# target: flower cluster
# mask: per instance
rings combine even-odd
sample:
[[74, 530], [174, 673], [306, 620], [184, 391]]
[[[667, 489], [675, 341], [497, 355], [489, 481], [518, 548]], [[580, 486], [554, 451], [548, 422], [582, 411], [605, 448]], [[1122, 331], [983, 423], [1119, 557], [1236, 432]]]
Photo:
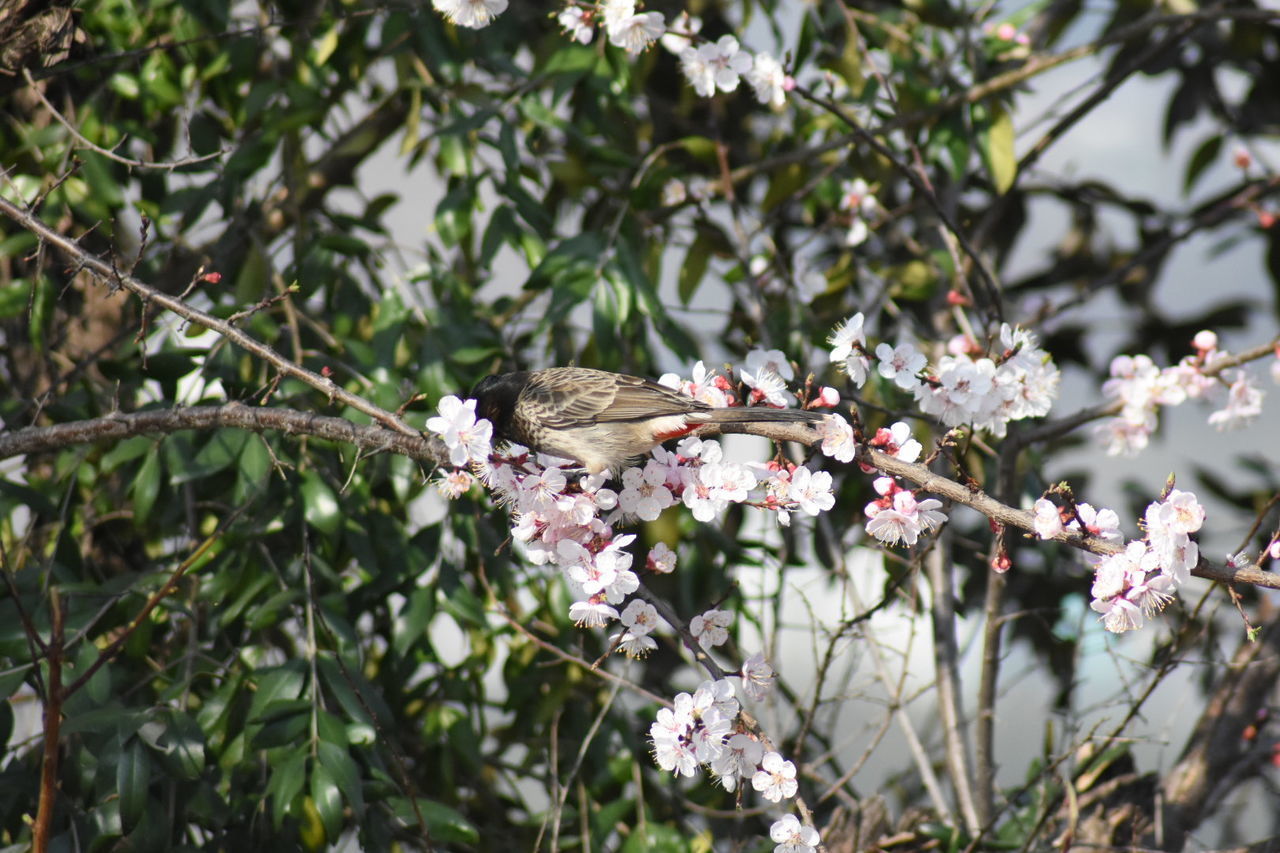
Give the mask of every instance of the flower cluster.
[[488, 25], [508, 7], [508, 0], [433, 0], [433, 7], [452, 23], [459, 26], [476, 29], [482, 28]]
[[[1051, 539], [1067, 530], [1086, 533], [1103, 541], [1115, 543], [1124, 540], [1119, 528], [1120, 521], [1117, 513], [1109, 509], [1096, 509], [1088, 503], [1081, 503], [1068, 507], [1060, 508], [1046, 497], [1035, 501], [1033, 510], [1035, 533], [1042, 539]], [[1100, 558], [1086, 554], [1086, 559], [1096, 563]]]
[[[1146, 355], [1119, 355], [1110, 364], [1110, 378], [1102, 386], [1104, 395], [1122, 406], [1119, 414], [1098, 424], [1094, 429], [1109, 455], [1132, 455], [1144, 449], [1158, 424], [1159, 406], [1178, 405], [1190, 399], [1225, 400], [1221, 407], [1209, 415], [1208, 422], [1221, 430], [1237, 428], [1247, 425], [1261, 413], [1263, 393], [1249, 372], [1242, 368], [1216, 369], [1228, 353], [1219, 349], [1216, 333], [1206, 330], [1198, 333], [1193, 340], [1193, 353], [1185, 357], [1176, 365], [1161, 369]], [[1280, 382], [1280, 353], [1273, 364], [1273, 375]]]
[[[581, 44], [591, 43], [598, 25], [602, 25], [610, 43], [633, 56], [638, 55], [660, 40], [663, 47], [678, 57], [682, 73], [700, 96], [710, 97], [719, 92], [733, 92], [745, 78], [759, 103], [777, 108], [785, 104], [786, 93], [796, 86], [779, 61], [767, 53], [752, 54], [742, 48], [735, 37], [727, 34], [715, 41], [704, 40], [696, 44], [702, 25], [701, 19], [682, 13], [669, 25], [660, 11], [638, 11], [636, 0], [604, 0], [596, 6], [569, 4], [558, 13], [557, 22], [570, 38]], [[455, 25], [472, 28], [484, 28], [508, 7], [508, 0], [433, 0], [433, 7]]]
[[940, 510], [942, 501], [932, 498], [917, 500], [917, 492], [901, 487], [892, 477], [879, 477], [873, 482], [874, 489], [882, 497], [867, 504], [865, 511], [867, 532], [884, 543], [894, 545], [900, 542], [908, 546], [915, 545], [921, 533], [938, 529], [947, 518]]
[[[564, 574], [576, 599], [570, 607], [570, 617], [581, 626], [601, 627], [620, 618], [627, 630], [614, 636], [619, 650], [638, 657], [655, 647], [650, 635], [656, 622], [653, 613], [633, 603], [620, 613], [618, 608], [639, 585], [627, 547], [636, 537], [615, 534], [614, 525], [625, 519], [655, 520], [666, 508], [683, 503], [698, 521], [712, 521], [732, 503], [748, 503], [774, 512], [784, 525], [796, 510], [813, 516], [834, 506], [831, 474], [786, 464], [750, 465], [726, 460], [719, 442], [687, 436], [673, 452], [657, 446], [645, 464], [622, 471], [619, 490], [607, 487], [604, 473], [571, 479], [564, 470], [567, 461], [529, 454], [523, 447], [509, 447], [506, 456], [492, 455], [492, 424], [475, 416], [476, 401], [442, 398], [438, 413], [426, 425], [445, 442], [456, 469], [444, 475], [439, 488], [448, 497], [459, 497], [473, 482], [467, 467], [479, 468], [486, 485], [512, 508], [512, 537], [533, 565], [556, 565]], [[742, 375], [753, 396], [766, 404], [793, 402], [782, 377], [794, 378], [794, 370], [779, 350], [756, 350], [749, 354]], [[738, 402], [728, 379], [709, 373], [699, 361], [689, 381], [669, 373], [662, 382], [715, 406]], [[673, 571], [676, 557], [666, 545], [657, 545], [645, 562], [650, 571]], [[713, 645], [727, 626], [711, 611], [703, 616]]]
[[740, 706], [727, 679], [703, 682], [693, 694], [681, 693], [674, 698], [673, 707], [660, 709], [649, 731], [655, 759], [660, 767], [679, 776], [695, 776], [700, 766], [705, 766], [726, 790], [735, 791], [741, 780], [750, 780], [752, 787], [768, 800], [775, 802], [795, 796], [798, 787], [795, 765], [774, 751], [767, 752], [758, 738], [738, 725]]
[[[1143, 515], [1144, 538], [1128, 542], [1123, 550], [1104, 557], [1087, 556], [1095, 566], [1091, 608], [1099, 613], [1107, 630], [1118, 633], [1142, 627], [1145, 618], [1161, 610], [1171, 600], [1176, 587], [1187, 582], [1199, 558], [1199, 547], [1189, 536], [1201, 528], [1206, 512], [1193, 493], [1172, 489], [1164, 499], [1150, 504]], [[1073, 508], [1061, 508], [1046, 498], [1041, 498], [1034, 505], [1035, 531], [1043, 539], [1052, 538], [1065, 530], [1082, 530], [1113, 544], [1123, 541], [1117, 514], [1110, 510], [1096, 510], [1088, 504], [1078, 504]]]
[[845, 238], [845, 244], [850, 247], [856, 247], [866, 241], [870, 235], [870, 226], [881, 213], [880, 204], [864, 179], [845, 180], [842, 185], [839, 206], [841, 210], [848, 211], [851, 217], [850, 226]]
[[830, 340], [829, 360], [839, 366], [859, 388], [865, 383], [874, 360], [879, 375], [914, 396], [922, 412], [935, 416], [947, 426], [968, 424], [1002, 438], [1010, 421], [1046, 415], [1056, 397], [1060, 375], [1047, 352], [1041, 349], [1030, 331], [1001, 324], [998, 355], [974, 357], [976, 341], [941, 357], [933, 367], [912, 342], [880, 343], [871, 355], [863, 330], [864, 318], [860, 311], [835, 330]]
[[1060, 374], [1047, 352], [1040, 349], [1033, 333], [1007, 324], [1001, 326], [999, 338], [1000, 352], [996, 358], [983, 357], [975, 358], [966, 352], [941, 357], [924, 382], [911, 388], [922, 411], [938, 416], [948, 427], [969, 423], [998, 437], [1004, 437], [1008, 422], [1047, 415], [1057, 394]]

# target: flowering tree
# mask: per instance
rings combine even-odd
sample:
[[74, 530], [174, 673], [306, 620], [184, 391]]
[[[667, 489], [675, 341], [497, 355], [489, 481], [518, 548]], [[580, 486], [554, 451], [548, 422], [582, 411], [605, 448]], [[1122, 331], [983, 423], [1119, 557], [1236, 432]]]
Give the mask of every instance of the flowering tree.
[[[4, 130], [2, 310], [2, 599], [0, 839], [18, 849], [354, 848], [763, 850], [1214, 846], [1273, 835], [1272, 817], [1214, 822], [1275, 785], [1280, 630], [1274, 617], [1280, 494], [1263, 394], [1280, 376], [1274, 288], [1280, 281], [1273, 136], [1280, 113], [1280, 13], [1248, 2], [1194, 9], [1122, 3], [960, 7], [941, 2], [882, 9], [763, 2], [510, 4], [504, 0], [434, 0], [431, 5], [17, 4], [0, 19], [0, 79], [12, 108]], [[828, 414], [818, 424], [762, 423], [706, 428], [601, 475], [496, 439], [466, 390], [489, 372], [573, 362], [652, 377], [711, 406], [799, 407]], [[1175, 201], [1155, 203], [1118, 174], [1101, 179], [1050, 165], [1117, 90], [1142, 76], [1158, 81]], [[1187, 446], [1164, 487], [1135, 482], [1104, 500], [1097, 473], [1166, 440], [1167, 420], [1196, 406], [1230, 450], [1220, 463]], [[1251, 263], [1244, 286], [1185, 307], [1164, 297], [1175, 267], [1193, 257], [1228, 275], [1206, 238]], [[1094, 70], [1042, 115], [1029, 96], [1073, 62]], [[1144, 729], [1171, 696], [1177, 723]]]

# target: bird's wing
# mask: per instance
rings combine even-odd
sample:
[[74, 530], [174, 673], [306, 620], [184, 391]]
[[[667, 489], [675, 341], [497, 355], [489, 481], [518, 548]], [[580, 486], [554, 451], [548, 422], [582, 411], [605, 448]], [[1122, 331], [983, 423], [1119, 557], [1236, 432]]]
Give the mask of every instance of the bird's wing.
[[686, 413], [703, 409], [705, 405], [654, 382], [636, 377], [582, 368], [565, 368], [540, 372], [522, 394], [523, 400], [539, 409], [541, 423], [553, 428], [567, 428], [614, 421], [629, 421]]

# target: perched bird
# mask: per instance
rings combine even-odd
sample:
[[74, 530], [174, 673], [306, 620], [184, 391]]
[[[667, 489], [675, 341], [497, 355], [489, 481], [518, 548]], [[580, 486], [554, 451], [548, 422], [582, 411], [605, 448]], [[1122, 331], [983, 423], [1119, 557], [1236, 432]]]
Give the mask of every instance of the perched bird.
[[592, 473], [621, 470], [627, 462], [666, 440], [686, 435], [707, 424], [774, 423], [818, 423], [826, 416], [814, 411], [760, 407], [715, 408], [650, 380], [591, 368], [562, 367], [489, 376], [478, 382], [471, 395], [477, 400], [477, 414], [493, 422], [495, 438], [515, 442], [540, 452], [574, 460]]

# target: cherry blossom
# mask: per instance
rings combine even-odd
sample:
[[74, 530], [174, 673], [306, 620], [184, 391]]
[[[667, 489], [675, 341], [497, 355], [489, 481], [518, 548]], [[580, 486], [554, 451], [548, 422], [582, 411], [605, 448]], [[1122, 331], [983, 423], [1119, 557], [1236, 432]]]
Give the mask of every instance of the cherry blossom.
[[508, 0], [433, 0], [433, 7], [452, 23], [462, 27], [478, 29], [489, 25], [493, 19], [504, 12], [508, 6]]
[[789, 87], [794, 86], [794, 82], [789, 78], [780, 62], [766, 53], [758, 53], [754, 59], [753, 67], [745, 74], [747, 81], [752, 87], [758, 102], [774, 107], [781, 107], [785, 102], [785, 97]]
[[821, 840], [818, 833], [814, 828], [803, 825], [795, 815], [787, 814], [770, 826], [770, 839], [776, 843], [773, 853], [814, 853]]
[[869, 221], [875, 218], [880, 210], [880, 206], [875, 196], [871, 194], [867, 182], [861, 178], [843, 181], [839, 206], [841, 210], [851, 211], [852, 217], [850, 227], [845, 240], [846, 246], [855, 247], [866, 241], [870, 234]]
[[927, 360], [923, 353], [919, 352], [914, 345], [908, 342], [901, 342], [896, 347], [885, 343], [879, 344], [876, 349], [876, 357], [880, 360], [877, 369], [881, 376], [894, 381], [896, 385], [904, 390], [910, 391], [921, 385], [917, 375], [926, 367]]
[[581, 44], [589, 44], [594, 36], [594, 25], [593, 11], [570, 5], [564, 8], [557, 14], [557, 21], [570, 37]]
[[736, 38], [731, 35], [724, 35], [718, 41], [685, 48], [680, 55], [681, 69], [698, 94], [704, 97], [710, 97], [718, 90], [722, 92], [733, 92], [739, 84], [741, 75], [752, 69], [752, 59], [749, 53], [742, 51]]
[[665, 468], [651, 459], [643, 468], [629, 468], [622, 473], [623, 490], [618, 495], [619, 508], [623, 511], [632, 514], [645, 521], [655, 521], [663, 510], [674, 503], [674, 498], [665, 485], [666, 477]]
[[1034, 531], [1039, 538], [1045, 540], [1052, 539], [1064, 531], [1064, 526], [1059, 507], [1047, 498], [1041, 498], [1034, 502], [1033, 508], [1034, 522]]
[[748, 352], [745, 359], [745, 370], [755, 374], [765, 371], [770, 371], [789, 383], [795, 378], [794, 370], [784, 353], [777, 349], [767, 350], [757, 348]]
[[799, 467], [792, 473], [788, 493], [789, 499], [797, 504], [796, 508], [809, 515], [816, 516], [821, 512], [831, 509], [836, 498], [832, 492], [832, 475], [825, 471], [814, 472], [804, 467]]
[[666, 33], [661, 38], [662, 47], [678, 56], [693, 43], [691, 37], [700, 33], [702, 26], [701, 18], [689, 15], [688, 11], [682, 11], [669, 25]]
[[610, 43], [625, 50], [632, 55], [642, 52], [665, 31], [665, 21], [660, 12], [635, 13], [635, 2], [609, 0], [603, 6], [605, 23]]
[[822, 437], [821, 452], [825, 455], [841, 462], [851, 462], [856, 454], [857, 448], [852, 427], [844, 418], [837, 415], [831, 415], [817, 425], [817, 430]]
[[859, 311], [843, 323], [836, 327], [828, 341], [831, 346], [828, 360], [839, 365], [856, 387], [860, 387], [865, 383], [869, 368], [869, 362], [865, 350], [866, 342], [863, 329], [865, 316]]
[[1247, 425], [1260, 415], [1262, 410], [1263, 392], [1254, 383], [1249, 373], [1245, 370], [1223, 371], [1223, 377], [1230, 381], [1226, 406], [1210, 415], [1208, 419], [1209, 423], [1220, 430], [1236, 429]]
[[770, 751], [764, 755], [759, 770], [752, 776], [752, 787], [765, 798], [775, 803], [795, 795], [797, 791], [796, 768], [791, 761], [785, 760], [777, 751]]
[[618, 650], [632, 658], [642, 658], [658, 647], [656, 641], [649, 635], [658, 626], [658, 612], [652, 605], [637, 598], [632, 600], [620, 615], [620, 621], [628, 630], [611, 636], [611, 642], [616, 643]]
[[907, 423], [899, 421], [887, 428], [879, 428], [869, 444], [894, 457], [907, 462], [914, 462], [918, 459], [923, 448], [919, 442], [911, 437], [910, 428]]
[[754, 737], [746, 733], [739, 732], [732, 735], [723, 743], [720, 753], [708, 766], [723, 787], [730, 792], [736, 790], [738, 779], [752, 777], [763, 757], [764, 751], [763, 745]]
[[695, 639], [705, 647], [714, 647], [724, 644], [728, 639], [728, 628], [732, 623], [733, 619], [732, 614], [727, 611], [712, 609], [692, 618], [689, 627]]
[[897, 485], [891, 477], [877, 478], [874, 487], [883, 497], [866, 505], [864, 512], [867, 519], [866, 530], [870, 535], [887, 544], [894, 545], [901, 542], [909, 546], [916, 544], [921, 533], [937, 529], [945, 520], [945, 516], [940, 510], [942, 503], [936, 499], [917, 500], [914, 493]]
[[445, 497], [450, 500], [459, 498], [469, 490], [475, 482], [475, 478], [465, 469], [456, 468], [449, 471], [443, 472], [441, 476], [436, 482], [437, 489]]
[[674, 572], [677, 561], [677, 555], [666, 543], [659, 542], [651, 549], [646, 562], [647, 568], [656, 573], [665, 574]]
[[753, 372], [745, 369], [739, 372], [743, 383], [752, 389], [751, 396], [752, 404], [762, 403], [775, 408], [786, 408], [794, 402], [792, 395], [787, 391], [785, 380], [770, 368], [764, 367], [757, 372]]
[[765, 659], [763, 653], [758, 652], [747, 659], [743, 664], [741, 671], [743, 689], [750, 698], [755, 701], [762, 701], [772, 689], [775, 677], [774, 670]]
[[460, 467], [487, 459], [491, 452], [492, 424], [486, 420], [476, 418], [476, 401], [471, 399], [463, 401], [452, 394], [442, 398], [438, 406], [438, 415], [429, 419], [426, 424], [428, 430], [440, 436], [450, 451], [450, 461], [455, 466]]

